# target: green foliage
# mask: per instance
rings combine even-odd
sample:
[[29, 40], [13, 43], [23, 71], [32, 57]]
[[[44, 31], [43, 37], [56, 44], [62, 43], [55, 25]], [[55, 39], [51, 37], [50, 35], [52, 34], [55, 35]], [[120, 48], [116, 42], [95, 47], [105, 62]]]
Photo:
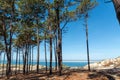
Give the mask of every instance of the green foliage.
[[81, 4], [77, 7], [76, 11], [77, 13], [77, 15], [82, 16], [80, 15], [88, 13], [88, 11], [94, 8], [97, 4], [96, 0], [91, 0], [93, 1], [89, 0], [83, 0], [79, 3]]
[[[90, 10], [94, 8], [95, 7], [97, 3], [96, 0], [82, 0], [77, 7], [77, 9], [75, 10], [70, 10], [69, 8], [72, 6], [74, 6], [75, 2], [71, 2], [63, 0], [55, 0], [51, 1], [47, 0], [12, 0], [0, 0], [0, 19], [1, 17], [0, 24], [0, 37], [3, 36], [3, 27], [2, 29], [3, 20], [4, 20], [6, 27], [7, 31], [6, 29], [5, 35], [7, 36], [8, 43], [9, 41], [9, 35], [10, 29], [15, 37], [14, 42], [14, 44], [18, 46], [18, 45], [22, 45], [26, 43], [32, 44], [36, 44], [37, 35], [36, 32], [37, 28], [39, 28], [39, 37], [40, 41], [44, 39], [45, 39], [43, 35], [45, 33], [47, 34], [46, 39], [50, 38], [50, 35], [48, 34], [52, 34], [52, 37], [54, 37], [54, 34], [57, 28], [57, 24], [56, 19], [57, 19], [57, 15], [55, 9], [56, 11], [57, 7], [60, 13], [59, 16], [60, 20], [60, 24], [66, 23], [77, 20], [77, 19], [77, 15], [78, 15], [82, 15], [86, 13]], [[12, 25], [12, 30], [9, 28], [10, 26], [11, 23]], [[76, 11], [77, 13], [77, 14], [76, 16]], [[49, 30], [50, 28], [51, 30], [51, 31]], [[49, 29], [48, 27], [49, 25]]]
[[63, 8], [64, 6], [64, 0], [54, 0], [54, 4], [53, 2], [54, 6], [54, 8]]

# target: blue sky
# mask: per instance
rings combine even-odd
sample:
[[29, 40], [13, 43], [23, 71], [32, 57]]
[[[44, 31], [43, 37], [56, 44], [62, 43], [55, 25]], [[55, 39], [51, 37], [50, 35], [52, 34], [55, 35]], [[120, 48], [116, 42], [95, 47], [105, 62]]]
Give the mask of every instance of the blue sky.
[[[104, 3], [104, 0], [98, 0], [98, 6], [89, 13], [90, 16], [89, 17], [88, 25], [89, 29], [89, 41], [90, 55], [90, 59], [93, 60], [100, 60], [110, 58], [114, 58], [120, 56], [120, 27], [116, 17], [115, 11], [112, 2], [110, 3]], [[85, 29], [83, 25], [83, 21], [81, 20], [78, 21], [70, 23], [66, 26], [70, 27], [68, 28], [68, 32], [63, 35], [63, 60], [86, 60], [86, 52]]]
[[[111, 58], [115, 58], [119, 56], [120, 56], [120, 27], [118, 22], [116, 16], [113, 4], [112, 2], [110, 3], [104, 3], [104, 0], [98, 0], [98, 6], [91, 11], [89, 13], [88, 27], [89, 29], [89, 40], [90, 56], [90, 60], [101, 60]], [[63, 36], [63, 60], [87, 60], [86, 44], [85, 27], [83, 25], [83, 21], [82, 19], [74, 22], [72, 22], [67, 25], [68, 29], [67, 33], [64, 33]], [[41, 50], [41, 60], [44, 60], [44, 49], [42, 45]], [[49, 53], [47, 53], [48, 55], [48, 61], [49, 59]], [[54, 59], [54, 54], [53, 57]], [[49, 50], [48, 48], [47, 50]]]

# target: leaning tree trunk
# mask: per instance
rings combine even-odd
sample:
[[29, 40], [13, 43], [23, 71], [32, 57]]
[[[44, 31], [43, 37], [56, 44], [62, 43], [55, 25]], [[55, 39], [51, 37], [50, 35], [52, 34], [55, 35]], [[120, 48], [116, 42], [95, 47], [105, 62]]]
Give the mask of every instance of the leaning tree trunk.
[[[12, 38], [12, 34], [11, 29], [13, 28], [10, 28], [10, 34], [9, 32], [10, 40], [9, 38], [10, 43], [9, 41], [9, 46], [8, 46], [6, 33], [7, 29], [6, 28], [4, 20], [3, 23], [3, 33], [5, 46], [5, 51], [7, 58], [6, 72], [6, 75], [8, 79], [11, 72], [11, 52]], [[10, 27], [11, 27], [11, 26], [10, 25]]]
[[2, 20], [3, 26], [2, 25], [3, 31], [4, 41], [5, 47], [5, 51], [7, 58], [6, 73], [6, 75], [7, 77], [10, 73], [11, 72], [10, 67], [10, 56], [9, 49], [7, 43], [8, 45], [7, 40], [7, 35], [6, 37], [7, 33], [6, 35], [7, 30], [5, 24], [5, 20], [4, 19]]
[[116, 14], [119, 22], [120, 24], [120, 0], [113, 0], [113, 3], [115, 8]]
[[88, 24], [87, 26], [88, 22], [87, 24], [88, 12], [85, 16], [85, 21], [86, 33], [86, 43], [87, 49], [87, 53], [88, 65], [88, 69], [90, 72], [90, 64], [89, 53], [89, 49], [88, 36]]

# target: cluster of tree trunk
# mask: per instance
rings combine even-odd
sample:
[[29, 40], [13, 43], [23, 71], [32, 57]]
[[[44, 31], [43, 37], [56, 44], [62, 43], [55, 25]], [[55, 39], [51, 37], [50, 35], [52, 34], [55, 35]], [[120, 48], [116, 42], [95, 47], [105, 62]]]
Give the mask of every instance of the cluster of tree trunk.
[[[40, 67], [39, 69], [40, 63], [40, 47], [42, 42], [44, 41], [45, 57], [46, 69], [46, 73], [49, 71], [50, 76], [52, 74], [53, 66], [52, 64], [53, 60], [53, 54], [54, 52], [55, 60], [55, 70], [58, 71], [59, 75], [63, 74], [62, 73], [62, 39], [63, 31], [68, 22], [74, 21], [82, 16], [83, 16], [85, 20], [86, 34], [87, 54], [88, 62], [88, 67], [90, 71], [90, 65], [89, 67], [90, 62], [89, 57], [88, 35], [88, 24], [87, 26], [88, 12], [89, 10], [96, 5], [96, 2], [92, 2], [89, 0], [72, 0], [74, 1], [68, 0], [69, 1], [63, 0], [52, 0], [54, 1], [48, 0], [7, 0], [3, 1], [4, 0], [0, 1], [0, 60], [2, 68], [1, 67], [2, 73], [2, 75], [6, 75], [9, 79], [9, 75], [21, 73], [26, 74], [30, 73], [32, 71], [39, 73], [40, 71]], [[34, 50], [37, 50], [36, 61], [36, 70], [33, 69], [34, 64], [33, 60], [34, 56]], [[70, 10], [70, 7], [74, 7], [72, 6], [77, 6], [77, 9], [76, 7], [74, 11]], [[50, 64], [48, 67], [48, 61], [47, 56], [48, 53], [50, 54], [49, 58]], [[11, 63], [15, 61], [15, 66]], [[47, 50], [47, 48], [49, 48], [49, 52]], [[49, 47], [46, 46], [49, 44]], [[7, 62], [6, 64], [5, 66], [5, 62]], [[60, 25], [63, 24], [63, 26]], [[15, 68], [14, 70], [12, 69]]]

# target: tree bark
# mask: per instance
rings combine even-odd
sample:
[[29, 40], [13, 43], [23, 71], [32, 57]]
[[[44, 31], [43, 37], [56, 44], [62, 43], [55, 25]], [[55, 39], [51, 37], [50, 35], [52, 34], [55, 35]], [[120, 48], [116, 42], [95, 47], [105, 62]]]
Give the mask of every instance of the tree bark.
[[44, 43], [45, 54], [45, 58], [46, 70], [46, 74], [47, 72], [47, 56], [46, 45], [46, 31], [44, 34], [45, 38]]
[[18, 51], [19, 55], [19, 74], [20, 72], [20, 50]]
[[7, 58], [6, 72], [6, 75], [8, 79], [11, 72], [11, 44], [12, 40], [11, 39], [12, 39], [11, 32], [11, 28], [10, 30], [10, 42], [8, 46], [6, 33], [7, 32], [4, 20], [2, 21], [3, 23], [3, 31], [4, 41], [5, 47], [5, 51]]
[[27, 45], [25, 45], [25, 51], [23, 55], [23, 74], [26, 74], [26, 62], [27, 50]]
[[37, 73], [39, 73], [39, 55], [40, 57], [39, 49], [40, 48], [39, 44], [40, 46], [39, 41], [39, 29], [37, 27]]
[[88, 69], [90, 72], [90, 65], [89, 52], [89, 48], [88, 35], [88, 27], [87, 23], [88, 25], [87, 21], [88, 17], [88, 12], [85, 16], [85, 21], [86, 33], [86, 43], [87, 49], [87, 53], [88, 65]]
[[15, 75], [17, 72], [17, 68], [18, 56], [18, 46], [17, 48], [16, 59], [16, 68]]
[[50, 35], [50, 76], [52, 73], [52, 37]]
[[54, 47], [55, 59], [55, 70], [57, 70], [57, 36], [55, 35]]
[[120, 24], [120, 0], [112, 0], [115, 8], [116, 14], [119, 22]]
[[59, 16], [60, 18], [59, 11], [59, 6], [56, 10], [56, 13], [57, 17], [56, 15], [57, 19], [57, 24], [58, 36], [58, 45], [57, 49], [58, 59], [58, 64], [59, 70], [59, 74], [61, 77], [62, 67], [62, 49], [61, 36], [62, 38], [61, 33], [60, 25], [60, 21]]
[[33, 45], [32, 48], [32, 66], [31, 70], [33, 70]]

